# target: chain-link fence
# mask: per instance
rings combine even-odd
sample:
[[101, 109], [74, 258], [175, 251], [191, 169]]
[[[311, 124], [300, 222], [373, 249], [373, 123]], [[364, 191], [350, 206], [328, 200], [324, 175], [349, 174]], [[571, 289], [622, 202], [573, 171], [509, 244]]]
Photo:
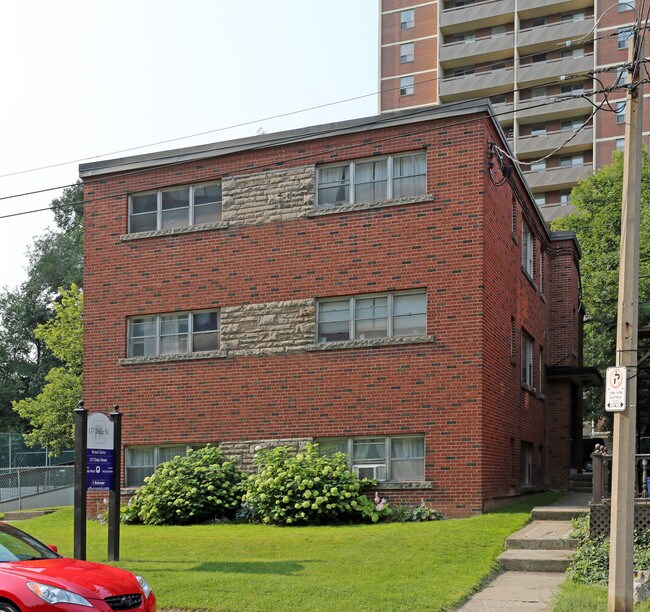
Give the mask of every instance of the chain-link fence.
[[[19, 510], [29, 507], [53, 505], [60, 505], [57, 501], [44, 499], [44, 494], [67, 489], [74, 486], [74, 466], [66, 465], [58, 466], [0, 469], [0, 507], [3, 511], [12, 510]], [[29, 502], [38, 500], [36, 504]]]
[[74, 462], [74, 449], [66, 450], [56, 457], [51, 457], [47, 448], [37, 447], [28, 447], [25, 442], [21, 433], [0, 433], [0, 469], [9, 468], [48, 466]]

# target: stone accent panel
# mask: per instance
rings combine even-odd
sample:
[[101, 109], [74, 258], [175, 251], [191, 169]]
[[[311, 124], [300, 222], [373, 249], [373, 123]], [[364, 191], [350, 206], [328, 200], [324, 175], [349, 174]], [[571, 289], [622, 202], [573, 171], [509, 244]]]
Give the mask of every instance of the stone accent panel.
[[221, 308], [221, 348], [229, 355], [249, 355], [286, 352], [304, 350], [314, 344], [316, 332], [316, 304], [314, 299], [274, 302]]
[[284, 439], [270, 439], [253, 441], [249, 440], [245, 441], [223, 441], [219, 443], [219, 447], [227, 457], [233, 457], [237, 460], [244, 471], [248, 473], [254, 473], [258, 470], [254, 460], [256, 454], [259, 450], [273, 448], [279, 446], [287, 446], [295, 448], [297, 450], [304, 448], [307, 443], [314, 440], [311, 438], [288, 438]]
[[222, 221], [227, 223], [248, 224], [257, 224], [294, 219], [306, 215], [315, 206], [316, 171], [313, 165], [222, 178], [223, 197], [222, 206]]

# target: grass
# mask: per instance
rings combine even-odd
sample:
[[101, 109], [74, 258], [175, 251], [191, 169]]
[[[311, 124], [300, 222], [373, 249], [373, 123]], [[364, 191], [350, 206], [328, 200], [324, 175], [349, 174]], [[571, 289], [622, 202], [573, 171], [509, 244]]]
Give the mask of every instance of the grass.
[[[528, 522], [531, 508], [558, 499], [545, 494], [489, 514], [471, 518], [425, 523], [387, 523], [349, 526], [284, 528], [255, 525], [205, 525], [180, 527], [122, 526], [120, 566], [142, 575], [153, 585], [160, 609], [171, 608], [226, 610], [363, 610], [375, 608], [394, 610], [448, 610], [469, 597], [494, 571], [496, 558], [503, 549], [505, 538]], [[49, 515], [22, 521], [17, 525], [47, 543], [57, 544], [61, 554], [71, 555], [73, 548], [73, 513], [70, 507]], [[98, 523], [88, 522], [88, 560], [106, 562], [107, 527]]]
[[[563, 584], [556, 598], [553, 603], [553, 612], [607, 612], [608, 606], [608, 594], [607, 587], [595, 585], [587, 585], [575, 583], [570, 580], [566, 580]], [[634, 605], [635, 612], [650, 612], [650, 600], [645, 601]]]

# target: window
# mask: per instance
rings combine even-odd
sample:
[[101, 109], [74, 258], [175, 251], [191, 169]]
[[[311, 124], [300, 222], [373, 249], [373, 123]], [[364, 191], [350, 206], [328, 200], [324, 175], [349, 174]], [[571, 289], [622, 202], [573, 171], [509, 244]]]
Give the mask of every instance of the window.
[[546, 134], [546, 124], [544, 123], [538, 123], [536, 124], [532, 124], [531, 127], [531, 136], [535, 136], [544, 135]]
[[560, 167], [575, 167], [584, 165], [584, 157], [581, 153], [568, 156], [560, 156]]
[[561, 86], [561, 94], [565, 94], [580, 95], [584, 93], [584, 82], [580, 82]]
[[318, 342], [329, 342], [391, 337], [413, 336], [426, 334], [426, 292], [404, 292], [320, 300], [318, 304]]
[[128, 319], [127, 331], [128, 357], [143, 357], [192, 353], [219, 350], [219, 315], [217, 311], [206, 311], [190, 313], [178, 313], [140, 317], [132, 317]]
[[544, 383], [545, 377], [545, 370], [544, 351], [542, 347], [540, 347], [539, 352], [539, 365], [538, 363], [539, 368], [538, 372], [539, 390], [539, 394], [543, 396], [545, 387]]
[[491, 30], [491, 33], [492, 37], [496, 37], [506, 35], [507, 33], [507, 27], [506, 23], [501, 25], [493, 26]]
[[133, 233], [171, 228], [177, 228], [206, 223], [219, 222], [221, 218], [221, 184], [217, 182], [198, 185], [179, 187], [132, 195], [129, 198], [129, 232]]
[[490, 97], [490, 102], [494, 105], [504, 104], [507, 103], [507, 96], [504, 94], [501, 94]]
[[348, 467], [362, 478], [375, 478], [380, 481], [424, 481], [424, 436], [404, 436], [341, 438], [326, 438], [314, 440], [319, 446], [319, 452], [324, 455], [331, 455], [337, 452], [342, 452], [348, 455]]
[[534, 385], [533, 375], [534, 375], [534, 355], [533, 351], [534, 347], [534, 343], [532, 337], [522, 330], [521, 337], [521, 383], [526, 387], [532, 389]]
[[617, 138], [615, 142], [615, 149], [618, 151], [624, 151], [625, 145], [625, 139], [623, 138]]
[[579, 47], [572, 49], [565, 49], [561, 51], [561, 58], [565, 59], [568, 58], [577, 58], [584, 57], [584, 48]]
[[400, 63], [406, 63], [414, 61], [414, 43], [407, 43], [400, 45]]
[[524, 222], [522, 225], [522, 267], [532, 280], [534, 273], [534, 239], [533, 234], [528, 225]]
[[537, 63], [546, 62], [547, 60], [547, 54], [545, 53], [539, 53], [532, 55], [531, 59], [532, 63]]
[[533, 87], [531, 90], [531, 100], [536, 99], [542, 98], [546, 97], [546, 87]]
[[320, 167], [317, 172], [318, 206], [332, 206], [351, 203], [367, 203], [426, 194], [426, 152], [418, 152], [373, 159], [355, 161], [341, 165]]
[[614, 86], [625, 84], [627, 80], [627, 71], [623, 66], [616, 71], [616, 78], [614, 84]]
[[414, 95], [414, 76], [405, 76], [400, 78], [400, 96]]
[[566, 205], [570, 204], [570, 192], [566, 191], [567, 192], [561, 192], [560, 195], [560, 204], [562, 205]]
[[577, 130], [581, 128], [585, 122], [583, 118], [574, 118], [576, 119], [566, 120], [561, 122], [561, 128], [560, 126], [561, 131], [572, 131]]
[[617, 34], [617, 49], [627, 49], [629, 45], [629, 40], [631, 37], [633, 32], [631, 28], [624, 28], [626, 29], [619, 30]]
[[533, 172], [538, 172], [545, 171], [546, 169], [546, 159], [540, 159], [542, 160], [537, 160], [531, 163], [530, 166], [530, 171]]
[[584, 11], [577, 11], [579, 12], [567, 13], [563, 14], [561, 18], [562, 22], [582, 21], [585, 17]]
[[618, 12], [623, 12], [633, 10], [635, 5], [634, 0], [618, 0]]
[[453, 35], [452, 40], [455, 43], [469, 43], [475, 41], [475, 32], [471, 31], [473, 32], [469, 32], [458, 34]]
[[467, 77], [471, 77], [475, 75], [475, 66], [473, 65], [463, 67], [455, 68], [451, 70], [451, 78]]
[[492, 72], [498, 71], [502, 71], [506, 69], [506, 62], [504, 61], [498, 61], [500, 62], [496, 62], [492, 63], [491, 68]]
[[134, 446], [125, 448], [125, 463], [126, 487], [143, 486], [145, 478], [152, 475], [159, 464], [172, 460], [175, 456], [185, 456], [189, 447], [185, 445], [174, 445], [172, 446]]
[[544, 206], [546, 203], [546, 195], [543, 193], [539, 194], [534, 194], [535, 203], [539, 206]]
[[533, 482], [532, 476], [533, 468], [533, 445], [527, 442], [521, 442], [520, 466], [521, 466], [520, 470], [521, 486], [530, 486]]
[[531, 22], [531, 27], [533, 28], [542, 27], [546, 25], [547, 21], [546, 15], [541, 17], [537, 17], [532, 19]]
[[616, 124], [625, 124], [626, 116], [626, 103], [621, 101], [616, 107]]
[[400, 13], [400, 28], [401, 30], [413, 28], [414, 26], [414, 9], [405, 10]]

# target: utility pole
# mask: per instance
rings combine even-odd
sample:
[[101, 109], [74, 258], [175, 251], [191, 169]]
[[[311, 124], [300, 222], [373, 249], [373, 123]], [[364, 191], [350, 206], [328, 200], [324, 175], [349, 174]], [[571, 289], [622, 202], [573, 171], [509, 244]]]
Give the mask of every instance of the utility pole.
[[626, 409], [614, 414], [612, 489], [609, 569], [608, 612], [633, 612], [633, 550], [636, 426], [636, 411], [638, 327], [638, 289], [641, 170], [642, 110], [643, 93], [640, 76], [641, 34], [637, 27], [631, 37], [628, 58], [630, 64], [626, 108], [623, 188], [622, 193], [621, 237], [616, 352], [616, 365], [628, 369]]

